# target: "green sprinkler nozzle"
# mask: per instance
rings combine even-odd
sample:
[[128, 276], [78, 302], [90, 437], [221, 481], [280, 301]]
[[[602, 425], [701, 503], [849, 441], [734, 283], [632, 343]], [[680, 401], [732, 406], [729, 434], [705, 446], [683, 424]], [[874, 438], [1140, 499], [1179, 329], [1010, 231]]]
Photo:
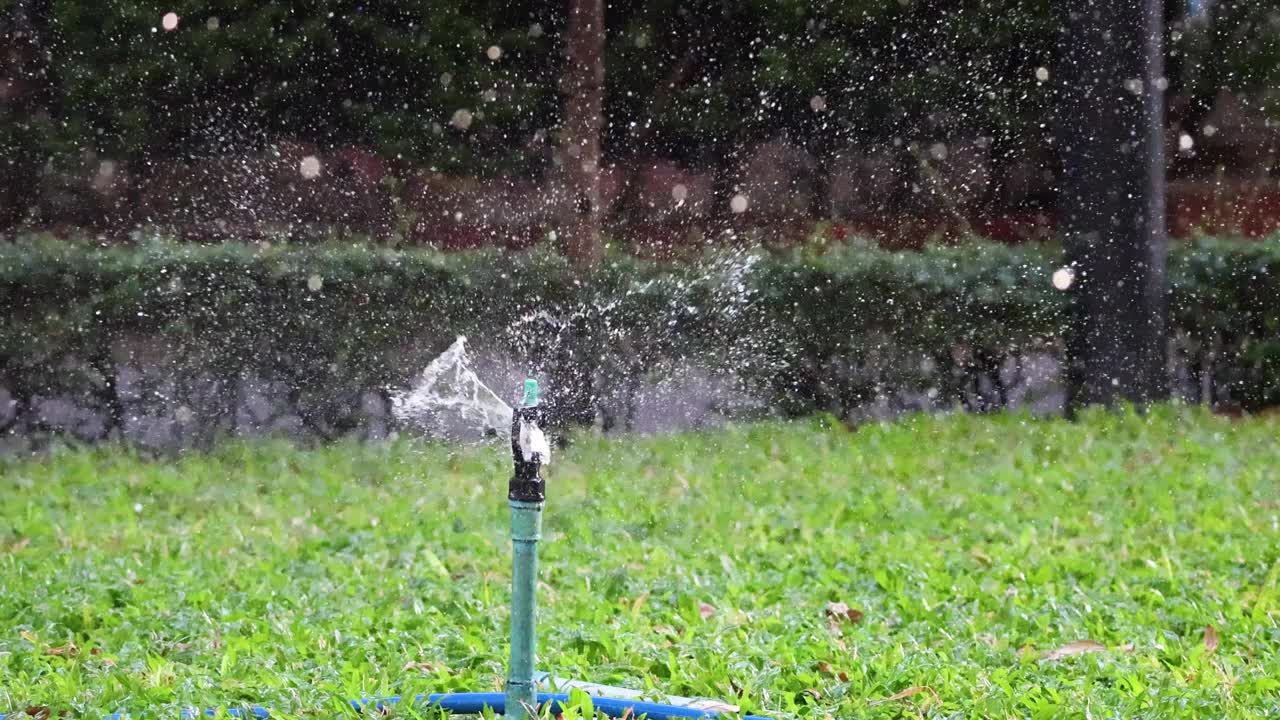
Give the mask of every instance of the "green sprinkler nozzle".
[[533, 378], [529, 378], [524, 381], [522, 407], [533, 407], [538, 405], [539, 401], [539, 385], [537, 380]]

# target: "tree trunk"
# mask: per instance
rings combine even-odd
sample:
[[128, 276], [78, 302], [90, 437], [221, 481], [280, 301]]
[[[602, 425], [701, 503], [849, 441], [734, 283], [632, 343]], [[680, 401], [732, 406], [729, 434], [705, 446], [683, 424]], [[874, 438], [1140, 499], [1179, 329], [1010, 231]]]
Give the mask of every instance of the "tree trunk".
[[567, 62], [562, 84], [563, 102], [563, 135], [561, 141], [561, 191], [560, 226], [562, 251], [580, 267], [593, 267], [602, 257], [601, 221], [602, 217], [599, 171], [601, 162], [601, 135], [603, 120], [605, 26], [604, 21], [604, 0], [570, 0], [566, 44]]
[[42, 111], [56, 110], [51, 104], [48, 46], [49, 0], [16, 0], [0, 20], [0, 76], [0, 85], [7, 86], [7, 97], [0, 105], [0, 122], [8, 126], [0, 131], [0, 144], [7, 145], [8, 162], [0, 162], [0, 237], [18, 228], [23, 222], [32, 203], [38, 200], [42, 133], [35, 119]]
[[1083, 406], [1128, 401], [1140, 405], [1168, 396], [1165, 331], [1167, 311], [1165, 195], [1163, 32], [1163, 0], [1064, 0], [1065, 19], [1057, 78], [1059, 89], [1057, 140], [1063, 168], [1059, 192], [1060, 222], [1075, 277], [1070, 288], [1074, 305], [1067, 340], [1067, 403], [1069, 416]]

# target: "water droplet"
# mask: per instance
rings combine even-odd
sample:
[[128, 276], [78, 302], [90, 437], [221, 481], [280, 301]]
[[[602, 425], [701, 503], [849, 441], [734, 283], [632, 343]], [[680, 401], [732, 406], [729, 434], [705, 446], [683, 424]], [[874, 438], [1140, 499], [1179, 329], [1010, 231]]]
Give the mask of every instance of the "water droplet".
[[462, 108], [455, 111], [450, 121], [451, 126], [464, 131], [468, 129], [473, 120], [473, 115], [471, 111], [465, 108]]
[[1179, 144], [1179, 150], [1183, 152], [1190, 152], [1194, 146], [1194, 140], [1188, 133], [1182, 133], [1179, 137], [1178, 146]]
[[671, 197], [678, 203], [682, 203], [687, 199], [688, 193], [688, 188], [684, 184], [678, 183], [671, 188]]
[[746, 212], [749, 205], [749, 201], [746, 195], [740, 193], [735, 195], [734, 195], [730, 202], [730, 207], [733, 213], [740, 214]]
[[809, 106], [813, 111], [818, 112], [826, 109], [826, 105], [825, 98], [820, 95], [812, 96], [809, 101]]
[[486, 55], [490, 61], [496, 61], [500, 59], [503, 53], [502, 49], [498, 46], [494, 45], [489, 47], [486, 51]]
[[1042, 66], [1035, 69], [1035, 76], [1038, 81], [1043, 83], [1048, 81], [1051, 76], [1047, 67]]
[[220, 20], [217, 16], [209, 17], [206, 23], [206, 28], [211, 31], [217, 31], [220, 27]]
[[308, 289], [314, 292], [317, 292], [321, 290], [323, 286], [323, 278], [317, 274], [313, 274], [308, 277], [307, 284]]
[[528, 32], [528, 36], [533, 38], [537, 38], [542, 36], [544, 31], [542, 25], [539, 23], [534, 23], [530, 25]]
[[1075, 271], [1069, 267], [1061, 267], [1054, 272], [1052, 276], [1052, 283], [1055, 289], [1061, 291], [1065, 291], [1071, 287], [1074, 282], [1075, 276]]
[[304, 179], [314, 179], [320, 175], [321, 171], [321, 162], [319, 158], [313, 155], [308, 155], [301, 160], [299, 166], [299, 172]]
[[169, 12], [164, 15], [162, 19], [162, 26], [165, 31], [172, 31], [178, 28], [180, 18], [175, 12]]

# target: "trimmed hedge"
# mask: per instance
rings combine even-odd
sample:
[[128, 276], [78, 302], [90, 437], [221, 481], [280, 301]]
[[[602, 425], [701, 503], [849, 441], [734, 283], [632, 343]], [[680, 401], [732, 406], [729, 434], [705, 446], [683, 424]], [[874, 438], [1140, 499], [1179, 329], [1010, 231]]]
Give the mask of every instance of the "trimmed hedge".
[[[929, 391], [945, 402], [974, 401], [974, 388], [982, 385], [981, 406], [1003, 405], [1000, 368], [1011, 358], [1035, 352], [1058, 353], [1068, 299], [1049, 285], [1060, 254], [1048, 246], [970, 245], [897, 254], [859, 243], [770, 253], [755, 249], [721, 249], [689, 263], [666, 265], [624, 257], [612, 258], [591, 277], [577, 277], [561, 259], [541, 249], [524, 253], [399, 251], [365, 245], [308, 247], [229, 244], [198, 246], [157, 241], [133, 247], [106, 247], [29, 238], [0, 248], [0, 382], [23, 409], [35, 399], [59, 394], [91, 398], [118, 422], [123, 410], [113, 387], [118, 367], [131, 361], [120, 345], [130, 336], [159, 341], [191, 382], [227, 381], [249, 375], [285, 384], [309, 426], [324, 436], [343, 432], [359, 392], [396, 386], [461, 333], [477, 348], [506, 352], [553, 376], [554, 400], [583, 411], [598, 393], [690, 363], [732, 372], [778, 411], [793, 415], [827, 410], [845, 416], [879, 397]], [[1253, 408], [1280, 403], [1280, 241], [1279, 237], [1263, 241], [1202, 240], [1174, 247], [1171, 257], [1171, 341], [1188, 389], [1209, 388], [1203, 399]]]

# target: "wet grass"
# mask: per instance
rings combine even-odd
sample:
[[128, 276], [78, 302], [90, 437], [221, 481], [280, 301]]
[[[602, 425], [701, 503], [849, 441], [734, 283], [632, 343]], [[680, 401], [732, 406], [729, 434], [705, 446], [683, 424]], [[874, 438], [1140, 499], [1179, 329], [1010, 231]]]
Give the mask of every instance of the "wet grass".
[[[739, 700], [744, 709], [778, 717], [1091, 718], [1248, 718], [1280, 714], [1280, 444], [1280, 418], [1235, 421], [1166, 408], [1147, 418], [1096, 416], [1078, 424], [1011, 418], [922, 418], [850, 431], [815, 421], [658, 438], [581, 441], [558, 459], [551, 474], [540, 596], [540, 665], [563, 676]], [[298, 716], [335, 717], [340, 698], [429, 691], [497, 689], [505, 666], [509, 564], [505, 494], [508, 459], [501, 447], [455, 451], [403, 442], [387, 447], [338, 446], [304, 451], [270, 443], [237, 445], [169, 461], [144, 460], [120, 449], [62, 451], [48, 458], [0, 463], [0, 713], [45, 707], [74, 716], [130, 709], [168, 718], [179, 705], [234, 706], [250, 700]]]

